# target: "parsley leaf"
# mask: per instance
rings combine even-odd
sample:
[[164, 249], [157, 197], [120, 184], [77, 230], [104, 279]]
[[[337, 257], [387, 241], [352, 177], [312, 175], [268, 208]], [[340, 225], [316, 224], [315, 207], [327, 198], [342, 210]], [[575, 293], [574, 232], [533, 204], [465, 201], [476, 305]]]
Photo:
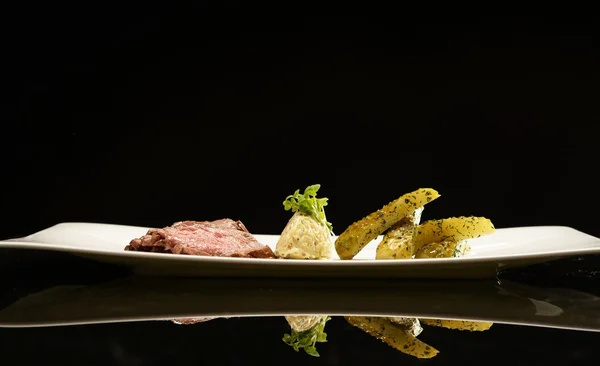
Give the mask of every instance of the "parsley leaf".
[[327, 226], [327, 227], [331, 233], [333, 230], [332, 225], [326, 219], [324, 207], [328, 205], [328, 198], [316, 198], [317, 193], [320, 188], [320, 183], [306, 187], [302, 195], [298, 189], [293, 194], [288, 196], [283, 202], [284, 209], [287, 211], [291, 210], [293, 212], [299, 211], [314, 218], [316, 220]]
[[316, 342], [327, 342], [327, 335], [324, 331], [325, 325], [331, 318], [326, 315], [321, 321], [311, 328], [302, 332], [298, 332], [293, 329], [291, 330], [291, 334], [284, 334], [283, 341], [290, 346], [297, 352], [302, 348], [308, 354], [314, 357], [318, 357], [320, 356], [316, 349]]

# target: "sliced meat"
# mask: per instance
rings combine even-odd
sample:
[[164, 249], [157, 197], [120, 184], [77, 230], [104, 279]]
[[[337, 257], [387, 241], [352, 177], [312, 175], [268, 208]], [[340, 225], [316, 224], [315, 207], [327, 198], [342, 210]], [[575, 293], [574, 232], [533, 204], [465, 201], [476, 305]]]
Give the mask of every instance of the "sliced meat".
[[134, 239], [124, 249], [128, 251], [138, 251], [207, 256], [232, 257], [263, 258], [276, 258], [270, 247], [259, 242], [246, 228], [240, 220], [236, 221], [226, 218], [213, 221], [182, 221], [161, 229], [150, 229], [144, 236]]

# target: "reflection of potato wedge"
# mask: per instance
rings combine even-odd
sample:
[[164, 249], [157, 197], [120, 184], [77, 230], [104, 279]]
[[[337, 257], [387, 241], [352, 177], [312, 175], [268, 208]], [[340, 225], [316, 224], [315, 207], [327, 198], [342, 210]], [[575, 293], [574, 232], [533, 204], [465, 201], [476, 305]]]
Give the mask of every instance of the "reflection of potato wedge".
[[406, 328], [393, 323], [386, 318], [351, 316], [346, 316], [345, 319], [352, 325], [363, 330], [370, 335], [384, 342], [390, 346], [406, 354], [419, 358], [431, 358], [437, 355], [439, 351], [416, 338], [408, 332]]
[[453, 217], [444, 219], [430, 220], [418, 225], [415, 240], [415, 252], [419, 251], [425, 244], [447, 241], [449, 240], [457, 242], [463, 240], [475, 238], [496, 232], [494, 226], [490, 220], [484, 217], [476, 217], [472, 216], [468, 217], [460, 216], [462, 217]]
[[456, 241], [450, 240], [446, 240], [441, 242], [436, 242], [423, 245], [415, 254], [415, 258], [448, 258], [454, 256], [455, 250], [458, 244]]
[[435, 319], [420, 319], [423, 324], [457, 330], [480, 331], [484, 331], [490, 329], [493, 323], [492, 322], [472, 321], [453, 320]]
[[439, 193], [435, 190], [428, 188], [423, 188], [403, 195], [384, 206], [380, 209], [353, 223], [343, 232], [339, 235], [335, 242], [335, 248], [337, 253], [341, 259], [351, 259], [371, 241], [390, 227], [405, 217], [411, 215], [414, 211], [439, 197]]
[[414, 337], [418, 337], [423, 330], [423, 329], [418, 318], [398, 317], [389, 317], [385, 319], [405, 329], [408, 333]]
[[413, 214], [406, 217], [390, 227], [385, 233], [382, 240], [379, 244], [376, 250], [376, 259], [409, 259], [413, 257], [414, 239], [417, 225], [419, 224], [421, 215], [424, 208], [423, 206], [414, 211]]

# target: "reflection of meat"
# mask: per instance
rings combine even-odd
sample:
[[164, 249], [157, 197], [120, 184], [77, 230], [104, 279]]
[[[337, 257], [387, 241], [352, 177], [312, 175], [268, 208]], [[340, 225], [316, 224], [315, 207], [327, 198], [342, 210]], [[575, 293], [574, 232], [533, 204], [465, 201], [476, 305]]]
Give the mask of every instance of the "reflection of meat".
[[212, 317], [200, 317], [198, 318], [183, 318], [171, 320], [176, 324], [185, 325], [189, 325], [208, 321], [216, 318]]
[[171, 320], [173, 323], [181, 325], [191, 325], [199, 323], [203, 323], [211, 320], [218, 319], [230, 319], [231, 317], [226, 316], [223, 316], [219, 317], [200, 317], [180, 318]]
[[241, 221], [236, 221], [226, 218], [213, 221], [182, 221], [161, 229], [151, 229], [142, 237], [134, 239], [124, 249], [128, 251], [137, 251], [209, 256], [231, 257], [276, 258], [271, 248], [257, 241], [255, 237], [248, 231]]

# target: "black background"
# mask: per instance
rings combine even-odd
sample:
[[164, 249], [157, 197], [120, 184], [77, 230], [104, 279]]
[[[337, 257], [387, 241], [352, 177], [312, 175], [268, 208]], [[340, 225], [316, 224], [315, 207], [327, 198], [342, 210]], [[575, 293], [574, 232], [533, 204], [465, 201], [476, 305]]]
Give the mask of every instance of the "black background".
[[[566, 225], [599, 237], [596, 193], [598, 98], [600, 47], [596, 19], [534, 16], [438, 17], [414, 11], [371, 11], [356, 15], [269, 15], [273, 9], [248, 9], [230, 2], [216, 6], [119, 8], [47, 7], [4, 13], [3, 76], [1, 166], [2, 238], [24, 236], [60, 222], [79, 221], [162, 227], [182, 219], [207, 220], [229, 217], [243, 221], [252, 233], [279, 234], [289, 217], [280, 202], [296, 189], [320, 182], [320, 195], [329, 197], [328, 216], [336, 232], [402, 194], [420, 187], [435, 187], [443, 196], [426, 207], [423, 219], [463, 215], [487, 216], [499, 227], [539, 225]], [[584, 335], [577, 347], [564, 350], [564, 358], [586, 360], [585, 344], [597, 339]], [[517, 332], [504, 334], [501, 327], [494, 339], [508, 345]], [[538, 339], [541, 330], [523, 330], [523, 339]], [[222, 330], [214, 324], [209, 332], [235, 334], [242, 328]], [[374, 353], [390, 361], [396, 356], [386, 348]], [[125, 334], [135, 334], [145, 329], [123, 326]], [[46, 342], [40, 346], [48, 352], [57, 345]], [[536, 355], [543, 354], [544, 345], [536, 343]], [[234, 341], [232, 347], [244, 343], [243, 338]], [[553, 341], [564, 342], [562, 333]]]
[[21, 236], [63, 221], [87, 221], [159, 227], [181, 219], [212, 219], [227, 217], [243, 220], [253, 233], [279, 233], [289, 216], [280, 205], [285, 196], [314, 182], [322, 184], [320, 195], [329, 197], [328, 216], [336, 232], [400, 195], [420, 187], [435, 187], [443, 196], [426, 210], [423, 219], [459, 215], [489, 216], [498, 227], [537, 225], [567, 225], [599, 236], [594, 207], [598, 205], [594, 179], [599, 149], [596, 140], [599, 50], [595, 19], [535, 17], [462, 17], [449, 21], [407, 9], [401, 14], [371, 11], [361, 16], [323, 15], [278, 17], [231, 4], [217, 6], [120, 8], [51, 8], [13, 14], [6, 25], [6, 89], [1, 118], [6, 121], [2, 154], [3, 177], [2, 204], [6, 214], [1, 237]]

